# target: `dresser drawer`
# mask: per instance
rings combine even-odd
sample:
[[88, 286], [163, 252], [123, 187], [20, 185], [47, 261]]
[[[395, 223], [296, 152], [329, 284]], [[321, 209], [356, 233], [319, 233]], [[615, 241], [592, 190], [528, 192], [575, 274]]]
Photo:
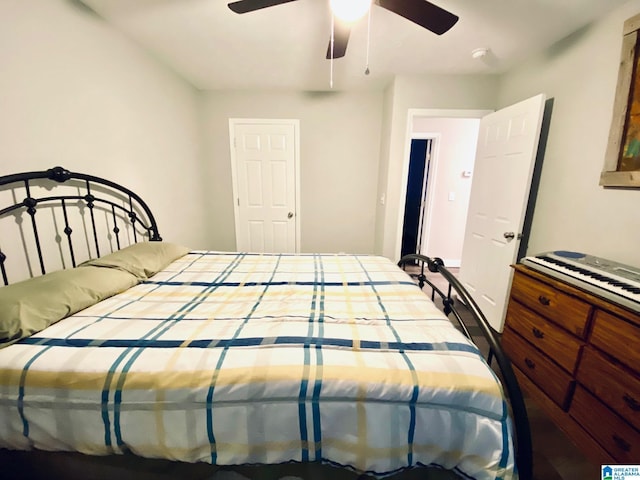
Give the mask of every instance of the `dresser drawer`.
[[640, 434], [593, 396], [580, 386], [577, 386], [569, 413], [586, 430], [612, 455], [617, 462], [624, 463], [636, 463], [640, 457]]
[[633, 324], [626, 321], [619, 317], [610, 314], [601, 310], [596, 310], [594, 321], [594, 326], [591, 334], [590, 343], [605, 352], [614, 357], [637, 372], [640, 370], [640, 350], [637, 345], [640, 345], [640, 328]]
[[564, 410], [567, 409], [575, 383], [570, 375], [563, 370], [521, 337], [510, 328], [506, 328], [501, 339], [503, 348], [513, 363], [537, 385], [549, 397]]
[[613, 363], [594, 349], [587, 347], [584, 351], [577, 375], [578, 381], [603, 402], [618, 413], [634, 427], [640, 431], [640, 378], [622, 367]]
[[526, 340], [537, 348], [541, 350], [549, 357], [570, 373], [574, 372], [583, 342], [542, 317], [535, 312], [512, 300], [508, 306], [506, 323]]
[[514, 275], [511, 291], [511, 296], [523, 304], [581, 338], [585, 338], [587, 323], [592, 308], [590, 304], [555, 289], [549, 285], [516, 271]]

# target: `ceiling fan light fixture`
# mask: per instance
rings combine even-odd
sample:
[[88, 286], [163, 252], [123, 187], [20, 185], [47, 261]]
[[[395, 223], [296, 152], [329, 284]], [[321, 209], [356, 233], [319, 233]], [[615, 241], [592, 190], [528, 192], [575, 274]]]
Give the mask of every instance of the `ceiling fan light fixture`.
[[372, 0], [330, 0], [330, 7], [333, 14], [342, 21], [351, 23], [356, 21], [363, 17], [371, 7]]

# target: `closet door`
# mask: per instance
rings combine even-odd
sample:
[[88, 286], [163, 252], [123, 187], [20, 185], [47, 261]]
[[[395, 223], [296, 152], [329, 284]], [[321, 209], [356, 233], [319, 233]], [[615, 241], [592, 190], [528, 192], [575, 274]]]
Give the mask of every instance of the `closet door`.
[[234, 182], [237, 251], [280, 253], [293, 253], [297, 251], [298, 237], [297, 194], [296, 135], [297, 125], [295, 121], [272, 123], [265, 121], [243, 121], [239, 120], [230, 125], [231, 136], [232, 166]]

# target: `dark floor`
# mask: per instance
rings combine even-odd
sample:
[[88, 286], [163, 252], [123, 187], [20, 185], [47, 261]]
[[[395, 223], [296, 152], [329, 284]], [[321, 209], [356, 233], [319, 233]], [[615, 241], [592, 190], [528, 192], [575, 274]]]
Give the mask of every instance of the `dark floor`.
[[[592, 463], [584, 456], [531, 399], [525, 398], [532, 433], [534, 476], [534, 480], [584, 480], [600, 478], [600, 466]], [[474, 341], [486, 357], [488, 350], [487, 343], [481, 333], [480, 328], [474, 325], [468, 325], [467, 327]], [[443, 291], [446, 289], [446, 281], [438, 274], [427, 273], [427, 278]], [[457, 268], [449, 268], [452, 273], [457, 274]], [[426, 285], [424, 290], [430, 292], [430, 288]]]

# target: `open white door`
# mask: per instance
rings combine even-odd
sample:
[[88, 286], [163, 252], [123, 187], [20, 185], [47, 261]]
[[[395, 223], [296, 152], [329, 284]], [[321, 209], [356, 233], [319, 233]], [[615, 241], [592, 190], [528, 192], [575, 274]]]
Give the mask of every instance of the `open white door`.
[[298, 187], [298, 120], [256, 120], [230, 119], [231, 158], [234, 192], [236, 235], [236, 246], [238, 251], [280, 253], [293, 253], [299, 251]]
[[459, 278], [483, 311], [492, 327], [499, 332], [503, 329], [505, 313], [512, 274], [511, 264], [515, 262], [528, 201], [540, 134], [546, 95], [541, 94], [486, 116], [481, 120], [464, 240]]

